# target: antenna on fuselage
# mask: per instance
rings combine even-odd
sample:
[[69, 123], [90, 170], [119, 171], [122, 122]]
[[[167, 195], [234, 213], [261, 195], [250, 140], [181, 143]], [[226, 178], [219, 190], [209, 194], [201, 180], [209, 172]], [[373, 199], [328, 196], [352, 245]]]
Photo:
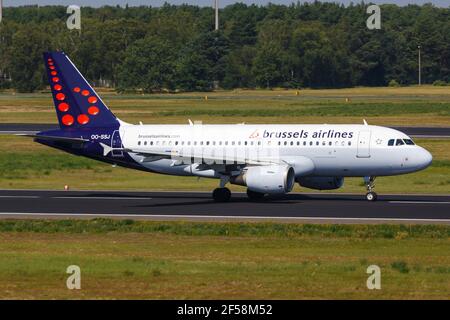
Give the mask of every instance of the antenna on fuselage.
[[364, 125], [366, 125], [367, 127], [368, 124], [366, 120], [364, 118], [363, 121]]

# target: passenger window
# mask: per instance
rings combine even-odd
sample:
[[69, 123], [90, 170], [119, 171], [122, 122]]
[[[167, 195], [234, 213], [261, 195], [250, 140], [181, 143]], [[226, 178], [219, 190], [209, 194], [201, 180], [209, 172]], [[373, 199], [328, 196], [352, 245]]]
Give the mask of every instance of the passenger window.
[[144, 141], [144, 145], [147, 145], [147, 141]]
[[348, 146], [351, 146], [351, 141], [349, 141], [348, 144]]
[[141, 145], [141, 141], [138, 141], [138, 145], [140, 146]]
[[303, 146], [306, 146], [306, 141], [304, 141], [303, 144]]
[[404, 139], [405, 144], [408, 145], [415, 145], [413, 141], [410, 139]]
[[395, 141], [395, 139], [390, 139], [388, 142], [388, 146], [393, 146]]
[[402, 139], [397, 139], [396, 142], [396, 146], [404, 145], [404, 143]]
[[285, 141], [284, 143], [285, 147], [287, 145], [287, 141]]
[[150, 145], [153, 145], [153, 141], [150, 141]]

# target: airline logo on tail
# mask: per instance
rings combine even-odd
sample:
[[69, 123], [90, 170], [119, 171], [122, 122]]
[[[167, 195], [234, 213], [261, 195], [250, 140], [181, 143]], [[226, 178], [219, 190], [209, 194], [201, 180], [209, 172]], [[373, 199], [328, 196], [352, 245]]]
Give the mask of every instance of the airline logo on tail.
[[61, 129], [71, 128], [94, 127], [103, 127], [116, 126], [119, 124], [117, 119], [102, 101], [98, 95], [66, 55], [62, 52], [43, 53], [46, 66], [50, 87], [53, 95], [54, 103]]

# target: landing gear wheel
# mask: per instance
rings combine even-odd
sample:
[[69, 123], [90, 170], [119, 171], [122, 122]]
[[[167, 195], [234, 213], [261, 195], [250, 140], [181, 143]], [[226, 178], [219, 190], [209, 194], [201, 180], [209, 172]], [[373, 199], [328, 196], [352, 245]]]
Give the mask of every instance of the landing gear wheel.
[[263, 199], [265, 194], [263, 193], [253, 191], [249, 189], [247, 189], [247, 195], [249, 199], [255, 201]]
[[217, 188], [213, 191], [212, 196], [215, 202], [227, 202], [229, 201], [231, 197], [231, 193], [229, 189], [227, 188]]
[[374, 192], [368, 192], [366, 195], [367, 200], [370, 201], [376, 201], [377, 199], [377, 194]]
[[376, 177], [371, 176], [369, 177], [365, 177], [364, 180], [366, 184], [367, 191], [366, 198], [367, 200], [372, 202], [377, 200], [377, 195], [373, 190], [375, 186], [374, 182]]

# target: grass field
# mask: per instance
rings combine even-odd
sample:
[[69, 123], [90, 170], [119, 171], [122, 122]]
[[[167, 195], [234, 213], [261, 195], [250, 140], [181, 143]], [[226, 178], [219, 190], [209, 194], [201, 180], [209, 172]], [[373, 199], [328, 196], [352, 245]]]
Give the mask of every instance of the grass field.
[[[410, 226], [388, 225], [352, 226], [348, 225], [334, 226], [285, 224], [176, 223], [98, 220], [86, 221], [17, 221], [0, 221], [0, 298], [58, 298], [67, 299], [90, 298], [203, 299], [256, 299], [271, 298], [275, 299], [350, 298], [384, 299], [388, 298], [411, 299], [448, 299], [450, 295], [450, 226]], [[81, 290], [67, 290], [65, 269], [70, 265], [78, 265], [81, 269]], [[381, 290], [368, 290], [366, 268], [373, 263], [381, 268]]]
[[[361, 123], [364, 117], [370, 124], [388, 125], [419, 125], [448, 126], [450, 122], [450, 87], [423, 86], [422, 87], [388, 88], [361, 88], [326, 90], [300, 90], [298, 96], [295, 90], [241, 90], [200, 93], [137, 95], [119, 95], [110, 91], [104, 91], [100, 93], [104, 101], [122, 120], [132, 123], [187, 123], [188, 118], [206, 123], [239, 123], [244, 121], [248, 123]], [[17, 123], [56, 123], [50, 93], [22, 94], [15, 94], [3, 91], [0, 95], [0, 122]]]

